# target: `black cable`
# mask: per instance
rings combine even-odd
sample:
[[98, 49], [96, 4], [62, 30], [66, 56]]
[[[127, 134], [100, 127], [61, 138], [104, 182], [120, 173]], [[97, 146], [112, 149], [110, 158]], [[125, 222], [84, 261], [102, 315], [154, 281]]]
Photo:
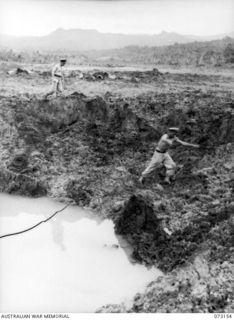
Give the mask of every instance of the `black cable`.
[[4, 235], [0, 236], [0, 238], [8, 237], [11, 236], [21, 234], [31, 230], [35, 228], [41, 224], [46, 222], [50, 220], [52, 218], [57, 214], [61, 212], [67, 208], [70, 204], [68, 204], [61, 209], [52, 214], [52, 215], [45, 220], [40, 221], [40, 222], [33, 226], [27, 229], [17, 232]]

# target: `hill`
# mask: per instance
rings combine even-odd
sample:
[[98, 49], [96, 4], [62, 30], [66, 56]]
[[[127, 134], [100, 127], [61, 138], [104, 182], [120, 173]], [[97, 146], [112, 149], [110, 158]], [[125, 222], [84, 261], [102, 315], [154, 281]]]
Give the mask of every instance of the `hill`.
[[[0, 46], [4, 48], [8, 48], [16, 50], [36, 50], [49, 51], [62, 50], [63, 52], [72, 51], [103, 50], [122, 48], [128, 46], [160, 46], [171, 45], [175, 43], [186, 43], [196, 41], [204, 41], [222, 38], [227, 35], [219, 35], [211, 37], [199, 37], [192, 35], [183, 35], [173, 32], [166, 32], [164, 31], [158, 34], [153, 35], [145, 34], [138, 34], [134, 35], [130, 34], [124, 34], [102, 33], [95, 30], [69, 29], [70, 30], [58, 29], [46, 36], [36, 37], [20, 37], [5, 35], [0, 35]], [[230, 35], [232, 38], [233, 34]]]
[[[163, 65], [186, 66], [222, 66], [234, 63], [234, 39], [226, 36], [225, 39], [202, 42], [197, 42], [199, 41], [183, 44], [177, 43], [173, 45], [157, 47], [149, 47], [131, 46], [121, 49], [108, 51], [100, 53], [98, 57], [96, 57], [97, 62], [105, 60], [103, 56], [109, 57], [109, 61], [114, 64], [120, 61], [125, 64], [150, 64]], [[108, 62], [107, 58], [105, 62]]]

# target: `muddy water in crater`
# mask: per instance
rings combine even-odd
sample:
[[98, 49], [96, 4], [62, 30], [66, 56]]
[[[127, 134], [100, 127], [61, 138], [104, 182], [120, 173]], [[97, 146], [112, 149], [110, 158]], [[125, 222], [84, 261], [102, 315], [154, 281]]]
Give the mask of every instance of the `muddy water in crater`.
[[[0, 312], [93, 312], [104, 304], [125, 302], [129, 303], [137, 291], [143, 291], [146, 284], [161, 274], [158, 270], [153, 268], [149, 269], [139, 264], [132, 264], [123, 248], [119, 246], [122, 242], [115, 236], [112, 221], [108, 220], [99, 220], [91, 213], [75, 206], [70, 206], [51, 220], [28, 232], [15, 236], [0, 239]], [[27, 228], [48, 217], [57, 210], [62, 208], [63, 204], [45, 198], [31, 199], [0, 194], [0, 235], [18, 231]]]

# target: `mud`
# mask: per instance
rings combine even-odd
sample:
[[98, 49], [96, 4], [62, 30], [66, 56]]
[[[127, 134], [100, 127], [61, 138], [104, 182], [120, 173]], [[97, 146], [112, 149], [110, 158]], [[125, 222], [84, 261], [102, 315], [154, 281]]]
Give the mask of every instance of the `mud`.
[[[234, 201], [233, 197], [234, 185], [234, 97], [229, 85], [233, 81], [220, 75], [172, 74], [154, 70], [145, 72], [123, 72], [111, 79], [99, 72], [95, 81], [88, 79], [78, 80], [80, 85], [98, 83], [105, 92], [101, 95], [95, 86], [91, 95], [74, 91], [63, 97], [47, 100], [35, 95], [13, 95], [2, 92], [0, 118], [2, 140], [0, 144], [1, 177], [0, 190], [4, 192], [38, 196], [47, 194], [51, 197], [67, 202], [73, 200], [79, 205], [92, 208], [103, 217], [111, 218], [116, 226], [116, 232], [124, 236], [133, 248], [133, 257], [136, 261], [150, 265], [155, 265], [165, 272], [165, 276], [149, 285], [145, 293], [137, 295], [130, 309], [123, 305], [108, 306], [98, 311], [103, 312], [172, 312], [231, 312], [233, 305], [233, 269], [234, 226], [233, 219]], [[171, 154], [177, 165], [176, 179], [169, 187], [163, 184], [164, 170], [159, 171], [143, 186], [138, 183], [138, 179], [147, 162], [153, 154], [156, 142], [169, 126], [180, 126], [180, 139], [201, 145], [199, 149], [191, 149], [180, 147], [171, 150]], [[196, 261], [202, 254], [207, 271], [203, 274], [196, 265]], [[45, 81], [46, 76], [38, 75], [37, 81]], [[71, 85], [77, 80], [75, 75], [69, 79]], [[124, 88], [122, 93], [115, 90], [117, 86]], [[19, 74], [23, 81], [30, 81]], [[157, 187], [156, 180], [163, 187]]]

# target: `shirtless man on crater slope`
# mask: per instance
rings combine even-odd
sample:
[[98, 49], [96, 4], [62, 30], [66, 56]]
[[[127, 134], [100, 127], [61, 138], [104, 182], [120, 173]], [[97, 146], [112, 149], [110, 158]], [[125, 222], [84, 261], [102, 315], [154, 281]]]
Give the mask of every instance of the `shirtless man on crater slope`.
[[156, 147], [156, 149], [147, 168], [143, 171], [139, 180], [139, 182], [143, 184], [144, 183], [146, 178], [151, 176], [156, 169], [162, 166], [166, 166], [166, 173], [165, 182], [169, 184], [171, 183], [171, 179], [174, 175], [175, 173], [176, 165], [169, 154], [168, 151], [175, 143], [179, 143], [181, 145], [190, 147], [199, 148], [199, 145], [185, 142], [179, 139], [176, 135], [179, 131], [179, 128], [173, 127], [169, 128], [168, 132], [161, 137]]

